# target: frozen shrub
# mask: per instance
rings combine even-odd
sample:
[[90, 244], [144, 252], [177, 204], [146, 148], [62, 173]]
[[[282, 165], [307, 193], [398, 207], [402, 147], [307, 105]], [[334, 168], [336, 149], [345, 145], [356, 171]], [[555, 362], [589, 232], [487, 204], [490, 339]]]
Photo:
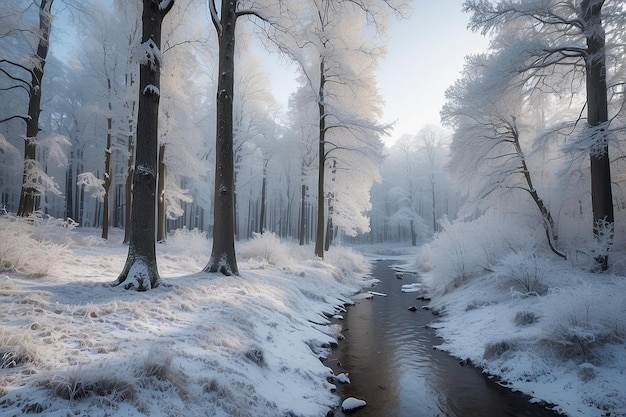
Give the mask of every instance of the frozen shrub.
[[154, 378], [159, 381], [168, 382], [178, 393], [181, 398], [186, 397], [187, 393], [185, 383], [186, 378], [183, 372], [173, 366], [173, 362], [174, 356], [169, 351], [151, 346], [139, 367], [139, 378]]
[[32, 347], [35, 345], [29, 337], [24, 336], [8, 335], [4, 333], [0, 333], [0, 369], [5, 368], [12, 368], [25, 363], [31, 363], [36, 361], [38, 356], [36, 350]]
[[593, 365], [589, 364], [581, 364], [577, 372], [578, 375], [582, 382], [588, 382], [596, 378], [597, 374]]
[[244, 353], [244, 357], [251, 362], [259, 366], [260, 367], [264, 367], [266, 366], [266, 362], [262, 351], [260, 348], [251, 348]]
[[526, 311], [521, 311], [517, 313], [516, 314], [514, 318], [514, 323], [518, 326], [525, 326], [533, 324], [537, 322], [538, 318], [536, 314], [532, 312]]
[[545, 298], [541, 305], [545, 337], [564, 357], [582, 360], [586, 360], [593, 357], [592, 351], [594, 347], [605, 343], [622, 342], [626, 335], [626, 324], [622, 318], [626, 316], [626, 299], [623, 283], [616, 283], [615, 288], [610, 285], [595, 286], [589, 283], [585, 283], [578, 286], [552, 290]]
[[488, 343], [485, 347], [483, 355], [483, 358], [487, 360], [493, 359], [500, 356], [511, 349], [511, 345], [505, 341], [498, 342]]
[[210, 241], [207, 238], [206, 233], [198, 229], [190, 230], [186, 228], [172, 230], [169, 234], [164, 246], [175, 253], [183, 253], [194, 259], [200, 260], [202, 263], [206, 263], [207, 255], [211, 253]]
[[325, 255], [325, 260], [332, 265], [344, 272], [349, 271], [353, 271], [356, 273], [368, 273], [371, 269], [371, 263], [360, 254], [349, 248], [338, 246], [333, 246]]
[[[510, 252], [529, 251], [537, 245], [539, 228], [527, 223], [526, 216], [505, 215], [495, 212], [489, 212], [474, 220], [465, 222], [461, 221], [450, 222], [446, 219], [441, 221], [442, 231], [435, 235], [429, 249], [430, 254], [428, 259], [432, 269], [425, 277], [425, 282], [433, 291], [442, 292], [459, 285], [466, 280], [484, 273], [492, 269], [495, 264]], [[525, 230], [524, 234], [518, 231]]]
[[78, 400], [93, 395], [107, 397], [114, 401], [118, 401], [133, 400], [136, 395], [136, 389], [131, 382], [132, 380], [128, 375], [124, 375], [110, 368], [103, 367], [86, 369], [82, 366], [76, 366], [64, 371], [57, 371], [45, 376], [41, 378], [40, 384], [51, 390], [58, 396], [67, 400]]
[[547, 267], [547, 263], [535, 254], [530, 252], [522, 251], [520, 252], [512, 252], [504, 256], [504, 257], [494, 269], [495, 274], [501, 278], [510, 280], [524, 295], [541, 295], [546, 293], [548, 288], [542, 281]]
[[2, 237], [0, 241], [0, 271], [6, 271], [17, 272], [37, 277], [45, 276], [58, 261], [67, 255], [66, 245], [53, 243], [47, 236], [46, 228], [38, 229], [45, 220], [38, 220], [26, 219], [11, 215], [2, 215], [0, 219], [0, 233]]
[[241, 244], [238, 251], [240, 256], [245, 259], [261, 259], [266, 261], [269, 265], [276, 266], [282, 266], [289, 257], [289, 250], [287, 245], [283, 245], [275, 234], [270, 232], [266, 232], [262, 234], [255, 233], [252, 239]]

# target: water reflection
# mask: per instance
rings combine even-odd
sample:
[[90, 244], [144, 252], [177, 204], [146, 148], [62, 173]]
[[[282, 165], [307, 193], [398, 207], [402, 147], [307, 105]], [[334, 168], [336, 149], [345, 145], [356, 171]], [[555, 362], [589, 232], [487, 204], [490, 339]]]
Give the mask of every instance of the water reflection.
[[[396, 279], [390, 262], [378, 261], [372, 274], [382, 282], [374, 288], [377, 292], [386, 293], [387, 297], [376, 296], [371, 300], [361, 300], [346, 313], [343, 325], [345, 339], [327, 361], [336, 373], [349, 372], [352, 383], [340, 387], [341, 399], [352, 396], [365, 400], [368, 405], [353, 415], [360, 417], [422, 417], [445, 416], [471, 417], [496, 416], [527, 417], [557, 416], [553, 412], [529, 403], [525, 399], [494, 383], [479, 371], [471, 367], [461, 367], [457, 360], [432, 347], [440, 343], [432, 330], [425, 327], [435, 317], [419, 308], [425, 303], [416, 300], [416, 293], [401, 293], [401, 285], [417, 281], [417, 276], [405, 273], [403, 280]], [[418, 311], [412, 312], [407, 310], [412, 305], [418, 306]], [[336, 416], [344, 415], [338, 410]]]

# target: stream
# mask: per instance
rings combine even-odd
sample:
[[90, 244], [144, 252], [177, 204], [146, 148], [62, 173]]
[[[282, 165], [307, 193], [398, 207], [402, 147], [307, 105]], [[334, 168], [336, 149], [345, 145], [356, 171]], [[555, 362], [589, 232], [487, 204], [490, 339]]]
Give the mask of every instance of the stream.
[[[418, 275], [405, 272], [404, 279], [396, 279], [392, 261], [376, 261], [371, 274], [381, 282], [370, 290], [388, 295], [359, 300], [343, 315], [345, 320], [337, 322], [342, 325], [344, 338], [325, 363], [332, 368], [336, 374], [348, 372], [352, 383], [344, 385], [337, 384], [339, 398], [355, 397], [366, 401], [368, 405], [350, 414], [356, 417], [424, 417], [444, 416], [467, 417], [553, 417], [559, 415], [539, 405], [531, 403], [523, 396], [499, 385], [473, 366], [461, 366], [459, 360], [433, 347], [442, 343], [433, 330], [426, 326], [437, 318], [421, 308], [428, 302], [416, 300], [416, 293], [401, 293], [402, 285], [416, 282]], [[339, 407], [334, 416], [345, 416]], [[412, 305], [417, 306], [417, 312], [407, 310]]]

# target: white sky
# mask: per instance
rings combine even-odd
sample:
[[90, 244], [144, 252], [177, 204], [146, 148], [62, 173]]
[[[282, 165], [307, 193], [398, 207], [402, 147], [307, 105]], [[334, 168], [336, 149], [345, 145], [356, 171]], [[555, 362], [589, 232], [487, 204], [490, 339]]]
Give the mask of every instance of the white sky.
[[413, 0], [413, 12], [409, 20], [393, 21], [390, 32], [390, 42], [386, 59], [382, 62], [378, 72], [379, 88], [386, 102], [385, 121], [397, 121], [390, 139], [390, 143], [405, 133], [414, 134], [426, 124], [440, 124], [439, 112], [444, 102], [444, 92], [460, 76], [466, 55], [484, 51], [488, 44], [487, 38], [466, 29], [470, 15], [461, 12], [462, 0], [443, 0], [437, 1]]
[[[387, 56], [381, 63], [378, 72], [379, 89], [385, 100], [384, 122], [395, 122], [394, 128], [386, 143], [391, 144], [403, 134], [416, 134], [423, 125], [440, 123], [439, 113], [445, 99], [444, 92], [460, 76], [466, 55], [484, 51], [489, 43], [486, 38], [467, 29], [469, 15], [461, 12], [463, 0], [413, 0], [413, 11], [410, 18], [399, 21], [392, 18], [389, 33], [390, 37]], [[296, 88], [293, 71], [284, 64], [271, 65], [271, 57], [265, 56], [272, 68], [273, 91], [277, 99], [286, 110], [288, 97]]]

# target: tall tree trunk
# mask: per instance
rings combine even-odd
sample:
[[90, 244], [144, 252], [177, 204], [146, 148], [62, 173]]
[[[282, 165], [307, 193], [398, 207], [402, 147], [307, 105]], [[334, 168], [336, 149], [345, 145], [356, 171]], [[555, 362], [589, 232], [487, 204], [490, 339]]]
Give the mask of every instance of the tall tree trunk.
[[[135, 160], [135, 144], [133, 132], [133, 124], [136, 102], [134, 99], [126, 102], [126, 106], [128, 113], [128, 141], [127, 145], [128, 153], [128, 157], [127, 176], [125, 184], [125, 221], [124, 219], [125, 230], [123, 243], [128, 244], [130, 241], [131, 230], [132, 224], [131, 220], [132, 200], [132, 189]], [[133, 54], [131, 54], [128, 63], [128, 68], [125, 79], [127, 91], [132, 89], [135, 83], [135, 78], [133, 74], [132, 68], [134, 64]], [[128, 41], [128, 47], [131, 49], [133, 36], [131, 35]]]
[[332, 183], [331, 190], [328, 194], [328, 216], [326, 232], [324, 248], [325, 252], [329, 250], [331, 245], [334, 238], [334, 226], [333, 222], [334, 208], [334, 192], [336, 176], [336, 160], [333, 160], [333, 168], [331, 172], [331, 181]]
[[238, 274], [234, 242], [235, 238], [234, 199], [233, 110], [234, 75], [235, 31], [237, 15], [237, 0], [230, 0], [221, 2], [221, 23], [214, 21], [218, 33], [219, 45], [219, 74], [217, 92], [216, 151], [214, 203], [214, 229], [212, 250], [209, 262], [203, 271], [210, 272], [219, 272], [226, 275]]
[[[435, 185], [434, 172], [431, 172], [430, 180], [431, 188], [432, 207], [433, 233], [437, 233], [437, 225], [436, 206]], [[431, 169], [434, 169], [434, 163], [432, 167], [431, 165]]]
[[128, 150], [128, 160], [127, 175], [125, 183], [125, 231], [123, 243], [128, 244], [130, 240], [132, 225], [131, 217], [132, 207], [132, 202], [133, 196], [132, 189], [135, 161], [135, 154], [134, 137], [132, 133], [132, 120], [129, 120]]
[[[164, 161], [165, 145], [161, 144], [159, 148], [158, 163], [158, 204], [157, 202], [158, 210], [157, 233], [157, 242], [165, 241], [166, 237], [166, 222], [165, 199], [165, 185], [166, 167]], [[193, 228], [189, 227], [190, 231]]]
[[324, 252], [325, 204], [325, 193], [324, 188], [325, 174], [325, 161], [326, 157], [325, 148], [325, 132], [326, 134], [324, 97], [325, 91], [325, 66], [323, 58], [320, 64], [320, 81], [318, 95], [319, 125], [318, 160], [318, 186], [317, 219], [315, 249], [315, 255], [321, 258], [324, 256]]
[[125, 289], [131, 288], [142, 291], [157, 287], [161, 282], [157, 267], [155, 240], [155, 231], [158, 142], [158, 114], [160, 94], [160, 75], [161, 57], [160, 52], [162, 21], [173, 5], [174, 1], [170, 1], [165, 9], [161, 9], [159, 0], [143, 0], [142, 28], [142, 50], [145, 54], [140, 62], [139, 102], [137, 129], [136, 169], [133, 178], [133, 201], [131, 215], [132, 226], [128, 254], [124, 268], [114, 285], [124, 284]]
[[[303, 182], [301, 185], [301, 210], [300, 214], [299, 235], [299, 245], [302, 246], [305, 244], [306, 240], [307, 213], [306, 200], [306, 193], [307, 187]], [[304, 175], [303, 180], [304, 182]]]
[[72, 144], [72, 148], [70, 149], [69, 162], [68, 170], [66, 176], [66, 187], [65, 191], [66, 199], [65, 206], [66, 204], [65, 216], [66, 220], [70, 218], [75, 220], [75, 216], [73, 208], [73, 200], [75, 183], [74, 176], [74, 144]]
[[26, 121], [26, 132], [24, 156], [24, 169], [22, 186], [18, 211], [17, 215], [26, 217], [33, 213], [35, 209], [35, 198], [37, 192], [35, 188], [29, 185], [30, 177], [30, 172], [37, 166], [36, 155], [36, 139], [39, 129], [39, 120], [41, 109], [42, 80], [44, 73], [44, 69], [49, 47], [49, 41], [51, 29], [51, 8], [54, 0], [42, 0], [39, 9], [39, 20], [38, 43], [37, 50], [33, 58], [33, 65], [29, 95], [28, 118]]
[[[110, 116], [107, 121], [108, 125], [107, 140], [105, 152], [105, 159], [104, 182], [103, 186], [104, 188], [103, 214], [102, 233], [101, 237], [104, 239], [108, 239], [108, 233], [110, 212], [110, 192], [112, 180], [112, 159], [111, 161], [112, 153], [112, 119]], [[109, 111], [113, 110], [110, 102], [109, 101]], [[109, 86], [110, 88], [110, 80], [108, 80]]]
[[328, 219], [326, 224], [326, 228], [324, 246], [324, 251], [328, 251], [330, 248], [333, 238], [334, 238], [333, 233], [334, 229], [332, 215], [332, 206], [329, 205], [329, 213]]
[[588, 126], [594, 131], [594, 142], [602, 144], [600, 149], [596, 145], [591, 151], [590, 156], [592, 211], [593, 209], [593, 229], [595, 238], [600, 242], [607, 244], [603, 252], [595, 257], [598, 267], [602, 270], [608, 269], [608, 250], [613, 239], [614, 223], [614, 217], [611, 184], [610, 164], [608, 146], [601, 136], [607, 135], [605, 129], [597, 128], [608, 121], [605, 43], [605, 35], [601, 14], [604, 1], [590, 0], [582, 0], [581, 5], [581, 17], [585, 25], [585, 31], [587, 46], [587, 53], [585, 57], [586, 69], [587, 117]]
[[269, 161], [266, 159], [264, 159], [263, 172], [262, 184], [261, 195], [261, 202], [258, 232], [262, 234], [266, 226], [266, 198], [267, 176], [267, 165]]

